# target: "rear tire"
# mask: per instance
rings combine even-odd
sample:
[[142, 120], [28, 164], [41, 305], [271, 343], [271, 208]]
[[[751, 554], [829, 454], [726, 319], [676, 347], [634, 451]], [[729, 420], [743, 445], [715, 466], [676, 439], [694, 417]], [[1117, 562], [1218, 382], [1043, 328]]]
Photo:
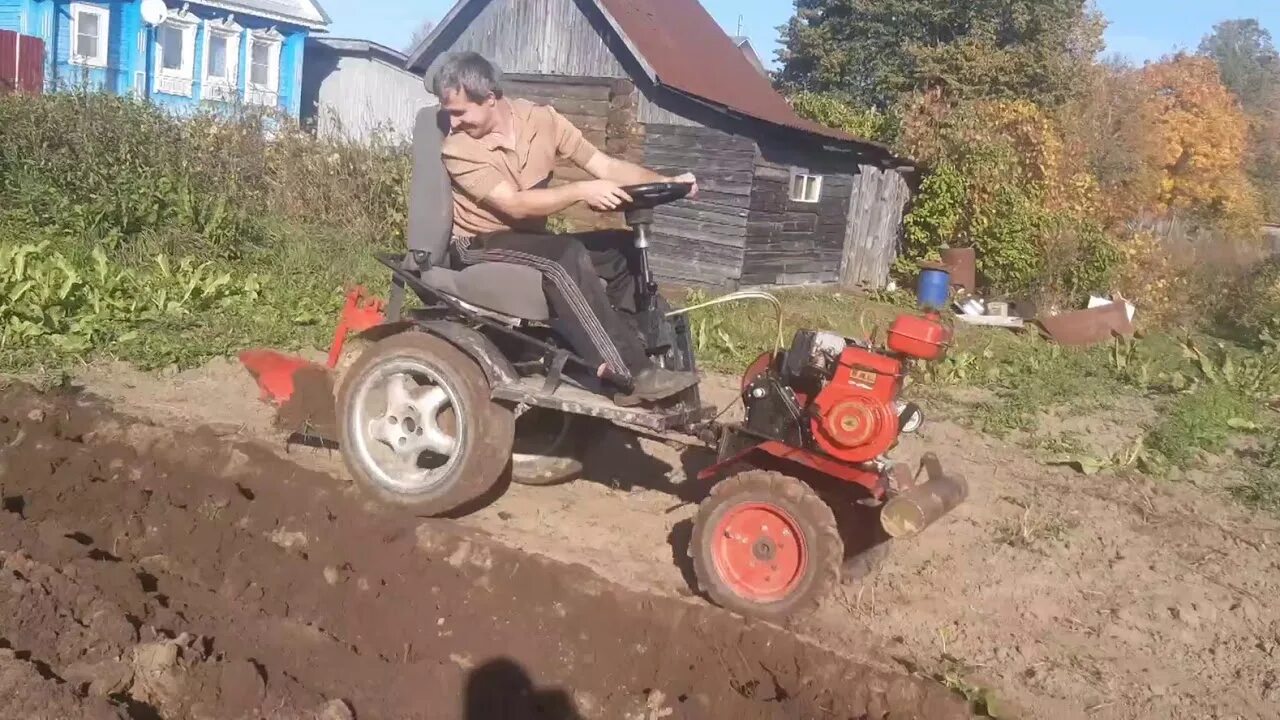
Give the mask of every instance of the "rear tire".
[[832, 509], [807, 485], [797, 479], [776, 472], [749, 470], [718, 483], [701, 505], [694, 523], [690, 552], [699, 589], [717, 605], [742, 615], [780, 622], [811, 612], [839, 581], [843, 545]]
[[[480, 498], [494, 488], [511, 463], [515, 421], [512, 411], [490, 400], [490, 386], [479, 364], [443, 339], [412, 330], [374, 343], [344, 374], [338, 394], [338, 421], [343, 460], [358, 484], [383, 501], [434, 516], [447, 514]], [[375, 435], [375, 429], [395, 426], [411, 438], [423, 435], [423, 429], [435, 429], [453, 443], [447, 454], [426, 450], [415, 458], [405, 458], [383, 439]], [[392, 417], [390, 386], [395, 381], [408, 388], [405, 419]], [[428, 402], [427, 396], [436, 398], [439, 417], [416, 416]], [[423, 458], [431, 453], [430, 460], [446, 457], [439, 467], [422, 469]], [[383, 397], [384, 410], [378, 416], [378, 396]], [[423, 378], [431, 384], [414, 385]]]

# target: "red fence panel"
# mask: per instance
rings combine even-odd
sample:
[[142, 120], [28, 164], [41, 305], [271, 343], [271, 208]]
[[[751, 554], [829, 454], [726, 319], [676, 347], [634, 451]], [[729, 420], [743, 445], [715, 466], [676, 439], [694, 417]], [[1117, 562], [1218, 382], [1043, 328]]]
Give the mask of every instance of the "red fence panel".
[[19, 46], [19, 35], [12, 31], [0, 30], [0, 94], [9, 94], [17, 88], [17, 69]]
[[43, 92], [45, 46], [44, 41], [36, 37], [21, 35], [12, 31], [0, 30], [0, 94], [19, 92], [37, 94]]
[[17, 87], [20, 92], [31, 94], [40, 94], [44, 89], [45, 44], [42, 39], [30, 36], [19, 36], [18, 45], [17, 76]]

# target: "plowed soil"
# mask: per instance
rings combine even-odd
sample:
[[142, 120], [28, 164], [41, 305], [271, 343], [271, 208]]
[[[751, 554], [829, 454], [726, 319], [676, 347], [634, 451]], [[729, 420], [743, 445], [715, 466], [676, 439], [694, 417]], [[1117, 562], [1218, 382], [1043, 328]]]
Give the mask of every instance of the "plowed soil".
[[[978, 434], [926, 403], [926, 428], [894, 451], [894, 458], [913, 463], [926, 451], [937, 453], [948, 470], [968, 477], [970, 500], [918, 538], [892, 544], [874, 572], [854, 561], [847, 581], [814, 615], [793, 630], [808, 643], [887, 671], [895, 666], [946, 679], [949, 686], [976, 696], [982, 687], [1002, 718], [1090, 720], [1280, 719], [1280, 521], [1235, 504], [1226, 489], [1239, 479], [1228, 460], [1209, 465], [1178, 482], [1079, 473], [1041, 465], [1021, 447]], [[454, 523], [427, 525], [494, 539], [496, 554], [519, 558], [520, 565], [551, 560], [580, 565], [629, 592], [658, 596], [656, 615], [723, 617], [690, 592], [686, 546], [696, 503], [708, 488], [690, 479], [707, 461], [706, 452], [633, 438], [619, 431], [592, 449], [583, 479], [557, 488], [511, 487], [496, 503]], [[258, 457], [236, 463], [237, 471], [269, 473], [251, 487], [262, 498], [271, 487], [285, 494], [272, 503], [305, 503], [321, 498], [352, 498], [338, 455], [313, 437], [323, 418], [302, 412], [279, 428], [276, 415], [259, 401], [253, 380], [237, 365], [223, 362], [162, 378], [114, 366], [90, 369], [79, 381], [127, 411], [170, 428], [202, 427], [225, 442], [262, 441], [286, 466]], [[1152, 412], [1136, 404], [1117, 415], [1047, 418], [1043, 421], [1128, 448]], [[380, 537], [391, 524], [375, 505], [339, 515], [342, 523], [373, 522]], [[735, 395], [730, 378], [704, 381], [705, 396], [729, 404]], [[756, 662], [747, 645], [745, 664], [727, 640], [726, 666], [734, 669]], [[365, 539], [350, 546], [363, 563], [383, 550]], [[537, 684], [586, 689], [581, 682], [536, 674]], [[766, 707], [785, 716], [826, 718], [793, 705]], [[273, 583], [295, 603], [314, 602], [306, 590]], [[670, 699], [688, 691], [639, 682]], [[221, 476], [213, 461], [200, 466], [200, 477]], [[673, 705], [677, 716], [700, 717], [686, 703]], [[694, 673], [725, 672], [714, 658]], [[759, 680], [762, 688], [773, 688], [767, 672], [735, 683]], [[736, 714], [734, 692], [717, 718]], [[725, 619], [735, 633], [753, 625]], [[391, 608], [415, 601], [398, 594]], [[227, 495], [238, 509], [238, 492]]]
[[0, 398], [0, 717], [177, 719], [570, 718], [967, 718], [966, 705], [944, 687], [887, 664], [824, 648], [771, 626], [744, 621], [697, 600], [626, 588], [590, 570], [507, 546], [463, 523], [423, 520], [371, 504], [341, 477], [303, 467], [260, 445], [241, 441], [224, 419], [192, 427], [160, 412], [160, 424], [120, 415], [91, 396], [67, 392], [44, 396], [14, 384]]

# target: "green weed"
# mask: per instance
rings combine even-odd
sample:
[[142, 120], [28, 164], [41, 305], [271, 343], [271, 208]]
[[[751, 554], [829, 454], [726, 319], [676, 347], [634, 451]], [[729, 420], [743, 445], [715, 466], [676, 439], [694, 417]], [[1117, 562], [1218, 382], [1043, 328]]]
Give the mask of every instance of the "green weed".
[[1233, 386], [1222, 384], [1206, 384], [1175, 399], [1160, 422], [1151, 430], [1146, 440], [1147, 446], [1172, 465], [1179, 467], [1190, 464], [1202, 453], [1216, 454], [1225, 450], [1231, 435], [1252, 425], [1259, 415], [1257, 409], [1245, 393]]

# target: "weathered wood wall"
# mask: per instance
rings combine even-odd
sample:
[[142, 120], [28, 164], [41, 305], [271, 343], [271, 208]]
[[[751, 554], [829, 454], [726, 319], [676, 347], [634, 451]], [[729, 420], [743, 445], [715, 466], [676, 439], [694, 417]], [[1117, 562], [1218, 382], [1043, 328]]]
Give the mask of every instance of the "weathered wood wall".
[[628, 76], [617, 57], [625, 52], [618, 41], [597, 28], [579, 4], [591, 4], [591, 0], [493, 0], [477, 10], [469, 10], [456, 26], [462, 29], [456, 36], [444, 38], [427, 71], [433, 73], [448, 51], [467, 50], [478, 52], [497, 64], [504, 72], [511, 73], [622, 78]]
[[[639, 162], [643, 156], [643, 128], [635, 122], [635, 87], [630, 81], [610, 78], [572, 77], [549, 75], [512, 74], [507, 76], [504, 90], [509, 97], [526, 99], [536, 103], [550, 105], [572, 122], [594, 146], [610, 154]], [[599, 214], [585, 205], [578, 204], [561, 214], [575, 230], [585, 230], [626, 227], [620, 213]], [[589, 175], [569, 162], [564, 160], [557, 165], [552, 178], [552, 185], [589, 179]]]
[[304, 122], [314, 122], [319, 137], [344, 139], [359, 142], [368, 142], [380, 136], [399, 141], [410, 141], [418, 112], [423, 108], [438, 105], [438, 101], [426, 88], [421, 77], [396, 65], [393, 58], [380, 53], [333, 45], [328, 38], [311, 38], [306, 45], [306, 61], [302, 74], [302, 99], [300, 113]]
[[756, 152], [753, 140], [707, 128], [672, 125], [649, 124], [644, 127], [644, 165], [663, 173], [694, 172], [698, 178], [700, 193], [696, 199], [684, 200], [656, 209], [651, 259], [655, 274], [664, 282], [692, 286], [735, 287], [741, 274]]
[[[743, 286], [830, 283], [838, 281], [844, 250], [853, 178], [846, 169], [828, 165], [806, 152], [775, 146], [763, 149], [754, 160], [754, 187], [752, 191], [741, 282]], [[791, 167], [823, 176], [820, 200], [816, 203], [790, 201]]]
[[911, 197], [911, 189], [901, 173], [863, 165], [855, 181], [849, 211], [848, 231], [840, 272], [840, 285], [851, 288], [879, 289], [886, 286], [891, 268], [899, 253], [904, 213]]

